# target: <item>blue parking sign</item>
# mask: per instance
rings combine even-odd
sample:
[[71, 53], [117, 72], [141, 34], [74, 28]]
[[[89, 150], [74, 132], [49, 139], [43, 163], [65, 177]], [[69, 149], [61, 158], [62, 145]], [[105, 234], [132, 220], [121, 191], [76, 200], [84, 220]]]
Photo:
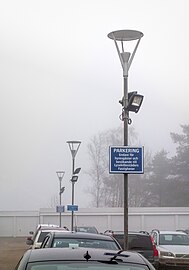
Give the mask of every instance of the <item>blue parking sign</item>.
[[144, 172], [144, 165], [143, 158], [144, 160], [143, 153], [143, 147], [139, 147], [119, 146], [110, 146], [109, 151], [109, 173], [122, 174], [126, 173], [129, 174], [143, 174]]

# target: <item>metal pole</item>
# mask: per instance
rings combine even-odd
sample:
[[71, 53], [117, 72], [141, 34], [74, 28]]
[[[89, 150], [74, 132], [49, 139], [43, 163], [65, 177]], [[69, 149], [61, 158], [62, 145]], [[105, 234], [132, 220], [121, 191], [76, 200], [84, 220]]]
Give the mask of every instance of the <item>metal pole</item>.
[[[125, 173], [124, 176], [124, 250], [127, 250], [128, 248], [128, 174]], [[128, 124], [129, 112], [125, 108], [127, 108], [128, 100], [128, 75], [127, 75], [125, 76], [124, 77], [124, 95], [123, 100], [125, 107], [123, 113], [124, 127], [124, 146], [128, 146]]]
[[[61, 205], [61, 180], [59, 181], [60, 183], [60, 190], [59, 194], [60, 200], [60, 207]], [[60, 215], [59, 219], [60, 217], [59, 223], [59, 227], [61, 227], [61, 213], [60, 211]]]
[[[143, 33], [135, 30], [117, 30], [119, 31], [114, 31], [108, 34], [109, 38], [114, 40], [114, 41], [118, 54], [123, 70], [124, 85], [123, 108], [122, 115], [122, 119], [124, 122], [124, 146], [128, 146], [128, 124], [130, 124], [128, 104], [128, 72], [139, 44], [141, 37], [142, 39]], [[124, 249], [127, 250], [128, 248], [128, 173], [124, 173]], [[133, 40], [138, 40], [136, 45], [132, 53], [124, 51], [123, 41], [131, 41]], [[121, 41], [122, 48], [122, 52], [120, 52], [119, 45], [118, 47], [117, 41]]]
[[[72, 207], [74, 204], [74, 186], [75, 182], [73, 180], [72, 182]], [[71, 218], [71, 231], [73, 231], [74, 219], [74, 211], [72, 211]], [[73, 155], [72, 162], [72, 176], [74, 173], [75, 162], [75, 158]]]

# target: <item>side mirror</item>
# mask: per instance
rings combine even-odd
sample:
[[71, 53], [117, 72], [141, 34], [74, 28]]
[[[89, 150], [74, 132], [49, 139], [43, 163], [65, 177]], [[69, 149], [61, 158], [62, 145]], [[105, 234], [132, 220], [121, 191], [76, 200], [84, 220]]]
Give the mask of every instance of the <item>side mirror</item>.
[[32, 231], [30, 231], [29, 234], [33, 235], [35, 233]]
[[28, 245], [33, 245], [33, 241], [34, 242], [31, 238], [27, 238], [26, 243]]

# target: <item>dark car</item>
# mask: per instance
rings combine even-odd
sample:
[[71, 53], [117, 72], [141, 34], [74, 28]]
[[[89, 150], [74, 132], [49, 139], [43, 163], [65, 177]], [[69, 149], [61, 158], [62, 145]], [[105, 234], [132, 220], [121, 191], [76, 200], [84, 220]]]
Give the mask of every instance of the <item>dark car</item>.
[[133, 252], [97, 249], [77, 248], [79, 249], [65, 248], [66, 249], [58, 248], [51, 248], [47, 249], [28, 250], [21, 259], [17, 265], [15, 269], [16, 270], [74, 270], [82, 269], [89, 270], [154, 270], [154, 267], [141, 254]]
[[44, 239], [44, 240], [41, 245], [41, 248], [55, 248], [59, 247], [63, 248], [67, 247], [76, 248], [81, 247], [94, 248], [103, 249], [116, 250], [120, 250], [122, 249], [116, 239], [115, 239], [111, 236], [106, 235], [89, 233], [72, 232], [64, 231], [66, 232], [51, 231]]
[[[144, 231], [136, 232], [129, 231], [128, 234], [128, 250], [131, 250], [139, 252], [141, 254], [147, 259], [155, 266], [157, 265], [158, 256], [158, 252], [149, 233]], [[106, 233], [104, 234], [110, 234], [118, 241], [122, 248], [123, 250], [124, 248], [124, 232], [122, 231], [116, 231], [108, 230], [104, 232]]]

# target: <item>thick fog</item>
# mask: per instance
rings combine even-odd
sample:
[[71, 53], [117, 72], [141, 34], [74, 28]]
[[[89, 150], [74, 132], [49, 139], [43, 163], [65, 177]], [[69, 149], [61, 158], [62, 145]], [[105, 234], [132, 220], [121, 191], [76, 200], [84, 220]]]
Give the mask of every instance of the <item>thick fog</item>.
[[75, 186], [75, 202], [81, 207], [90, 207], [90, 197], [86, 191], [90, 182], [86, 172], [90, 164], [87, 152], [87, 145], [92, 137], [99, 133], [122, 125], [120, 120], [121, 108], [119, 102], [123, 94], [123, 73], [114, 42], [107, 37], [108, 33], [116, 30], [129, 29], [141, 31], [144, 35], [141, 41], [129, 71], [129, 91], [137, 91], [145, 97], [140, 111], [136, 114], [131, 112], [132, 125], [138, 133], [142, 145], [154, 152], [164, 148], [172, 155], [175, 149], [170, 137], [170, 132], [181, 132], [180, 124], [189, 124], [189, 107], [187, 103], [189, 96], [189, 79], [188, 72], [189, 52], [188, 23], [188, 0], [131, 0], [68, 0], [46, 0], [20, 1], [9, 0], [1, 1], [0, 16], [0, 121], [1, 125], [0, 142], [0, 210], [37, 210], [42, 207], [52, 207], [54, 198], [58, 196], [59, 184], [56, 170], [66, 171], [62, 183], [66, 187], [62, 197], [63, 205], [71, 204], [71, 185], [70, 181], [72, 165], [71, 154], [66, 141], [71, 140], [81, 140], [81, 145], [76, 157], [76, 166], [82, 168], [78, 181]]

